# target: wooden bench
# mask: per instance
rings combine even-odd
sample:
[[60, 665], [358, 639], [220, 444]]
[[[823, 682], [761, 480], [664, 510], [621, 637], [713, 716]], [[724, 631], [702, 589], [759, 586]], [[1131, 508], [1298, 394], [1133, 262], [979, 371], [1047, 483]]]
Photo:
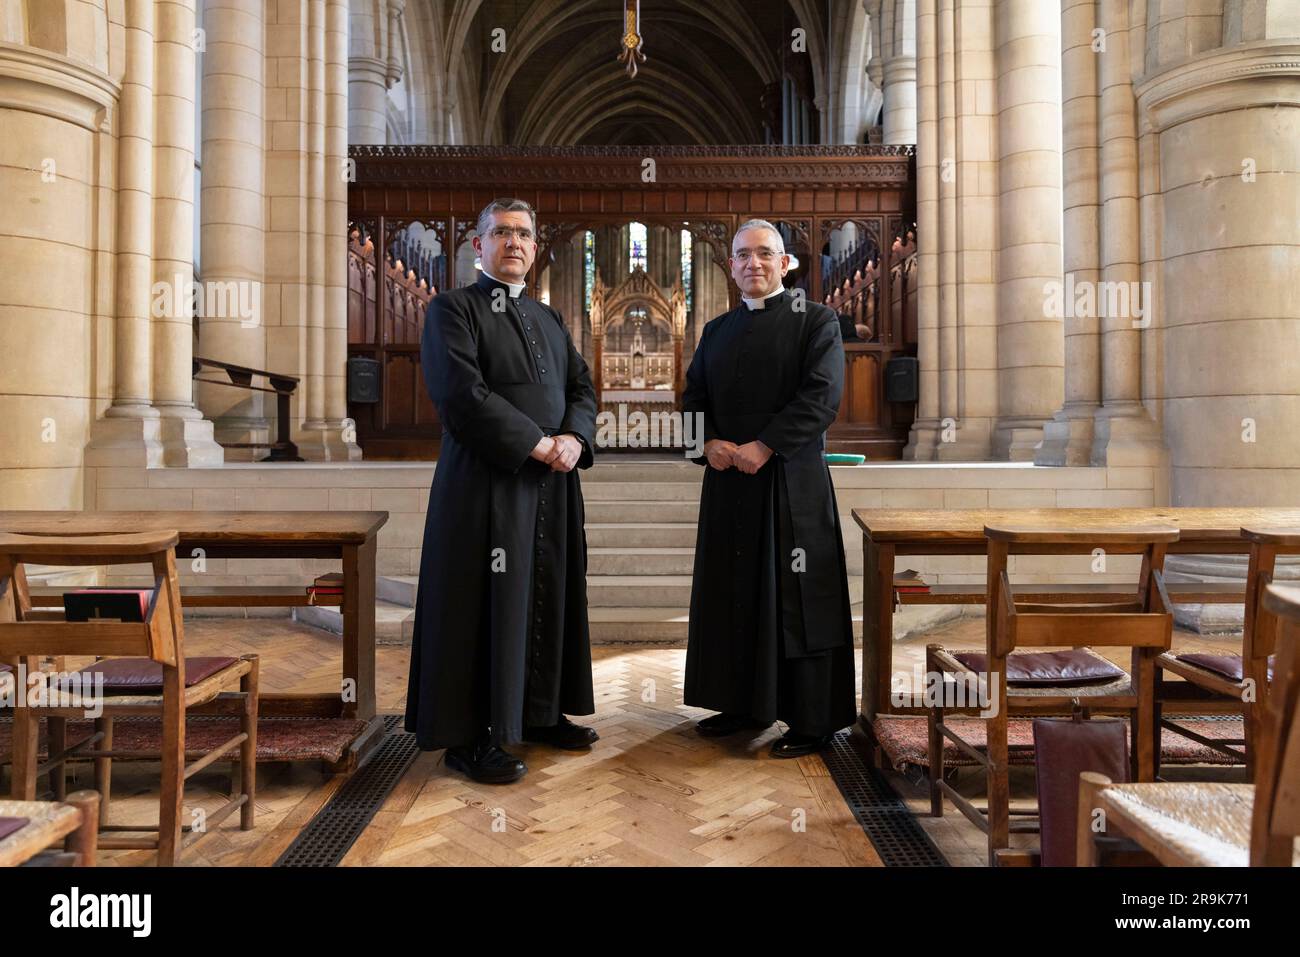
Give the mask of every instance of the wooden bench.
[[[896, 559], [905, 556], [986, 556], [985, 526], [991, 525], [1069, 527], [1084, 531], [1089, 529], [1167, 524], [1179, 529], [1179, 541], [1169, 547], [1168, 554], [1248, 554], [1250, 543], [1241, 536], [1242, 526], [1300, 527], [1300, 509], [1264, 507], [1156, 507], [1108, 508], [852, 509], [853, 518], [863, 533], [863, 648], [860, 726], [870, 740], [874, 718], [879, 714], [925, 714], [917, 700], [896, 702], [893, 692], [893, 586]], [[1246, 601], [1244, 583], [1169, 583], [1170, 600], [1176, 603], [1233, 603]], [[986, 587], [980, 583], [934, 585], [929, 594], [898, 595], [901, 604], [984, 604]], [[1064, 594], [1076, 592], [1073, 586], [1013, 585], [1014, 592], [1046, 604], [1069, 604]], [[1090, 600], [1104, 601], [1115, 584], [1095, 583], [1087, 587], [1099, 590]]]
[[[306, 593], [306, 586], [258, 586], [244, 585], [204, 586], [184, 585], [180, 587], [183, 607], [265, 607], [342, 606], [342, 595], [318, 595], [314, 601]], [[62, 607], [62, 593], [75, 586], [55, 587], [41, 586], [30, 589], [33, 607]]]
[[[1047, 584], [1012, 584], [1014, 595], [1047, 604], [1067, 604], [1078, 600], [1084, 595], [1089, 602], [1114, 603], [1134, 600], [1134, 591], [1124, 587], [1122, 583], [1091, 583], [1074, 584], [1059, 583]], [[1167, 593], [1176, 604], [1240, 603], [1244, 601], [1244, 585], [1226, 582], [1222, 583], [1166, 583]], [[896, 596], [899, 605], [984, 604], [986, 600], [985, 587], [983, 583], [932, 585], [927, 593], [901, 593]]]

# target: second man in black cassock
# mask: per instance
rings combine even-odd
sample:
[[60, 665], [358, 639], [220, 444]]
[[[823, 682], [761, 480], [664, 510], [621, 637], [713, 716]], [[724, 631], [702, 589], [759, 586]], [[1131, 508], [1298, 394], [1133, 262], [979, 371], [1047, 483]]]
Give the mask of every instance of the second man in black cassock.
[[585, 583], [586, 561], [583, 502], [577, 471], [593, 463], [596, 400], [588, 370], [556, 310], [521, 293], [538, 248], [535, 212], [522, 200], [496, 200], [481, 212], [474, 244], [483, 271], [475, 284], [436, 295], [430, 304], [421, 339], [423, 377], [441, 420], [443, 435], [429, 500], [420, 571], [405, 722], [423, 750], [447, 748], [446, 764], [479, 781], [504, 784], [525, 774], [525, 764], [502, 747], [522, 739], [566, 749], [588, 748], [597, 738], [595, 730], [569, 722], [565, 715], [594, 713]]
[[683, 412], [703, 416], [705, 477], [703, 482], [690, 611], [684, 703], [721, 712], [698, 723], [700, 733], [713, 737], [766, 728], [780, 719], [788, 731], [771, 746], [775, 757], [796, 757], [825, 747], [832, 734], [855, 720], [853, 645], [846, 566], [834, 493], [824, 456], [824, 433], [837, 415], [845, 372], [840, 327], [834, 311], [782, 287], [789, 264], [781, 234], [767, 221], [751, 220], [735, 234], [729, 265], [744, 298], [741, 306], [707, 323], [688, 371]]

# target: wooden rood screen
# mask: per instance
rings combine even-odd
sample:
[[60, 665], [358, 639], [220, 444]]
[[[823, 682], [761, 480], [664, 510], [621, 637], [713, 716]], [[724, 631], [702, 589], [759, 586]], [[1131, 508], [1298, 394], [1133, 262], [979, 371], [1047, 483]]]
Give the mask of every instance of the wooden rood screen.
[[[719, 268], [725, 273], [731, 235], [742, 221], [758, 217], [785, 225], [801, 268], [792, 281], [814, 302], [825, 302], [837, 289], [836, 311], [861, 319], [864, 302], [871, 302], [866, 339], [847, 343], [848, 363], [844, 403], [829, 436], [833, 450], [861, 452], [875, 458], [896, 458], [905, 442], [914, 406], [885, 401], [884, 366], [894, 356], [915, 354], [914, 247], [892, 242], [913, 220], [913, 164], [911, 147], [851, 146], [620, 147], [356, 146], [349, 150], [357, 171], [349, 190], [349, 354], [378, 362], [379, 402], [348, 402], [360, 443], [369, 457], [433, 457], [441, 430], [421, 377], [417, 328], [421, 311], [435, 292], [473, 282], [476, 275], [458, 275], [456, 254], [471, 238], [479, 211], [496, 196], [523, 197], [539, 212], [539, 250], [529, 284], [535, 285], [556, 244], [587, 230], [634, 221], [688, 230], [698, 243], [694, 269]], [[822, 252], [837, 229], [854, 223], [859, 243], [868, 243], [873, 266], [845, 277], [841, 260], [823, 260]], [[413, 226], [434, 238], [444, 255], [430, 260], [427, 245], [409, 246]], [[739, 290], [727, 279], [731, 304], [739, 302]]]

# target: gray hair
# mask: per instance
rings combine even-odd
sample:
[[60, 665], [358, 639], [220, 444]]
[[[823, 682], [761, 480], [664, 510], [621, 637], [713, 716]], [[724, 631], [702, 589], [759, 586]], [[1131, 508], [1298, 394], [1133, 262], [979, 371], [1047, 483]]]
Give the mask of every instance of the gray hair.
[[735, 245], [735, 237], [745, 230], [754, 229], [764, 229], [769, 230], [775, 234], [779, 253], [785, 254], [784, 240], [780, 232], [774, 224], [764, 219], [755, 218], [744, 222], [737, 230], [732, 242], [732, 250], [734, 253]]
[[476, 225], [477, 232], [481, 237], [485, 234], [489, 226], [492, 214], [496, 212], [528, 212], [532, 221], [532, 228], [535, 239], [537, 234], [537, 220], [535, 210], [524, 200], [516, 198], [497, 198], [487, 205], [479, 214]]

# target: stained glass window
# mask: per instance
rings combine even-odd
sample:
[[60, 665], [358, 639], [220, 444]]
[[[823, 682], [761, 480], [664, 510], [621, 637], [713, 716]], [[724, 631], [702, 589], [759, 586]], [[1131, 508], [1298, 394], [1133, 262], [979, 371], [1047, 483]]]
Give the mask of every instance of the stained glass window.
[[681, 256], [681, 278], [685, 294], [686, 307], [689, 314], [692, 307], [693, 298], [692, 293], [692, 236], [689, 230], [683, 229], [680, 234]]
[[584, 272], [584, 313], [590, 313], [592, 296], [594, 285], [595, 268], [594, 251], [594, 234], [591, 230], [584, 233], [583, 250]]
[[629, 271], [634, 271], [638, 266], [643, 270], [647, 270], [647, 225], [637, 222], [631, 222], [629, 226]]

